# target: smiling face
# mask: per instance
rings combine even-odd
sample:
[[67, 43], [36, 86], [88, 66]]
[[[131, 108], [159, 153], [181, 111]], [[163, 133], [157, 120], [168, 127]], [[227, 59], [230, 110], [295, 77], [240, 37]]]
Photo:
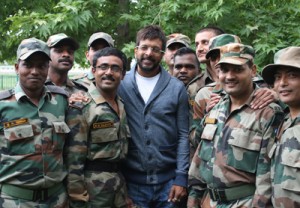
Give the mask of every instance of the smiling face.
[[[137, 69], [139, 74], [142, 76], [149, 77], [155, 76], [159, 71], [159, 65], [161, 61], [164, 54], [161, 50], [163, 50], [162, 47], [162, 41], [158, 38], [156, 39], [151, 40], [149, 39], [141, 40], [138, 47], [135, 48], [135, 56], [137, 61], [138, 67]], [[156, 49], [159, 49], [159, 53], [158, 50], [156, 53]]]
[[294, 109], [298, 109], [298, 112], [300, 112], [300, 70], [290, 67], [279, 67], [281, 68], [277, 69], [275, 75], [274, 88], [278, 95], [281, 101], [287, 104], [290, 108]]
[[256, 72], [256, 68], [254, 64], [252, 67], [249, 67], [247, 63], [246, 63], [242, 65], [236, 65], [225, 63], [221, 63], [223, 64], [220, 64], [219, 76], [219, 80], [223, 87], [226, 93], [237, 100], [243, 100], [249, 97], [253, 90], [253, 85], [252, 78], [255, 76]]
[[209, 43], [210, 39], [216, 36], [216, 34], [212, 31], [203, 31], [198, 33], [197, 33], [195, 37], [195, 41], [196, 49], [197, 56], [200, 63], [207, 63], [208, 61], [206, 58], [206, 54], [209, 50]]
[[123, 78], [122, 69], [123, 71], [123, 64], [122, 60], [118, 57], [116, 56], [111, 55], [107, 56], [102, 56], [98, 58], [95, 67], [93, 67], [92, 71], [95, 78], [95, 81], [97, 89], [101, 92], [106, 93], [115, 93], [120, 83]]
[[15, 66], [16, 72], [19, 76], [19, 81], [22, 88], [27, 95], [26, 91], [27, 92], [35, 92], [43, 89], [44, 84], [47, 77], [48, 70], [49, 66], [49, 59], [45, 54], [41, 53], [35, 53], [25, 60], [19, 60], [19, 61]]

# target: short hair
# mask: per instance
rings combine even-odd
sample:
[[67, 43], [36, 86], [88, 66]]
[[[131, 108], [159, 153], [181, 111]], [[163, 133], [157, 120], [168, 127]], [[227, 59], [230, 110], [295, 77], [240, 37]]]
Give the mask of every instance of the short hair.
[[124, 75], [126, 73], [127, 59], [126, 55], [121, 51], [115, 48], [110, 47], [106, 47], [106, 48], [101, 49], [96, 52], [93, 57], [93, 67], [96, 68], [96, 66], [98, 58], [102, 57], [103, 56], [115, 56], [121, 59], [123, 64], [123, 69], [122, 74]]
[[165, 50], [166, 46], [166, 43], [167, 39], [163, 31], [160, 26], [156, 25], [151, 25], [147, 26], [138, 31], [136, 39], [136, 46], [139, 46], [141, 40], [151, 39], [149, 40], [157, 39], [157, 38], [161, 40], [162, 42], [162, 50]]
[[183, 47], [179, 49], [175, 52], [174, 57], [174, 62], [177, 56], [182, 56], [188, 54], [193, 54], [195, 56], [195, 60], [197, 64], [197, 65], [200, 69], [200, 63], [197, 57], [196, 52], [192, 49], [187, 47]]
[[225, 33], [224, 30], [216, 26], [206, 26], [208, 27], [204, 27], [199, 30], [196, 34], [207, 31], [212, 32], [217, 36]]

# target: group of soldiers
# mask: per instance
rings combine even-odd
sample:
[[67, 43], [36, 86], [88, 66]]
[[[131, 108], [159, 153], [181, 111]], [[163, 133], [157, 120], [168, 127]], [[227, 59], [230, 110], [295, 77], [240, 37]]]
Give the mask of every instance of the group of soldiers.
[[[250, 207], [300, 207], [300, 47], [293, 46], [282, 49], [275, 54], [273, 63], [264, 67], [260, 76], [254, 63], [255, 51], [251, 46], [244, 44], [237, 35], [224, 33], [222, 29], [215, 27], [202, 28], [195, 34], [195, 50], [192, 49], [190, 40], [185, 34], [175, 33], [166, 37], [159, 26], [149, 25], [138, 31], [134, 53], [136, 61], [130, 70], [125, 69], [128, 65], [126, 55], [115, 47], [113, 38], [108, 33], [96, 32], [90, 36], [85, 56], [90, 65], [88, 73], [69, 80], [68, 73], [74, 65], [74, 54], [79, 47], [78, 41], [62, 33], [50, 36], [47, 42], [34, 38], [22, 40], [17, 50], [17, 60], [15, 70], [19, 78], [16, 88], [0, 92], [0, 206], [26, 208], [97, 207], [102, 208], [125, 207], [132, 208], [147, 207], [151, 208]], [[167, 67], [166, 71], [161, 65], [163, 58]]]

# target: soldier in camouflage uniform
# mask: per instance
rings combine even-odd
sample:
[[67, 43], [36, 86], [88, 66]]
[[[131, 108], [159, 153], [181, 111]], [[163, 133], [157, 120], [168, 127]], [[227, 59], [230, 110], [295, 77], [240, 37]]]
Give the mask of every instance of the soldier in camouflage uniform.
[[50, 49], [50, 57], [51, 59], [49, 67], [48, 78], [46, 81], [46, 85], [55, 85], [60, 87], [67, 91], [70, 95], [82, 91], [86, 91], [85, 87], [73, 81], [68, 78], [68, 74], [69, 70], [73, 67], [74, 61], [74, 55], [75, 51], [79, 48], [79, 44], [72, 38], [62, 33], [61, 33], [50, 36], [47, 43]]
[[271, 64], [265, 67], [262, 72], [262, 76], [268, 84], [273, 85], [276, 92], [278, 93], [280, 100], [288, 106], [285, 110], [286, 115], [276, 137], [276, 142], [269, 153], [269, 155], [272, 161], [271, 175], [272, 183], [272, 199], [273, 207], [295, 208], [300, 206], [300, 144], [300, 47], [288, 47], [277, 52], [274, 57], [274, 64]]
[[30, 38], [22, 41], [17, 50], [17, 62], [15, 66], [16, 72], [19, 77], [19, 81], [14, 89], [0, 92], [0, 190], [0, 207], [9, 208], [17, 207], [28, 208], [61, 208], [68, 207], [68, 203], [66, 191], [63, 182], [67, 172], [64, 166], [62, 154], [65, 141], [65, 135], [70, 131], [65, 121], [65, 116], [67, 109], [67, 95], [65, 91], [58, 87], [52, 86], [44, 86], [48, 71], [50, 57], [49, 56], [49, 49], [45, 42], [34, 38]]
[[201, 136], [198, 152], [199, 161], [199, 173], [202, 184], [202, 190], [198, 190], [199, 197], [201, 198], [207, 190], [210, 197], [210, 207], [266, 207], [271, 206], [270, 159], [267, 154], [274, 142], [275, 134], [283, 114], [280, 107], [276, 104], [272, 103], [265, 107], [260, 109], [254, 109], [249, 106], [258, 87], [251, 81], [256, 73], [256, 68], [253, 63], [254, 51], [252, 47], [236, 43], [231, 43], [224, 46], [220, 47], [221, 59], [218, 63], [220, 66], [219, 79], [227, 95], [205, 116], [197, 130]]
[[163, 59], [167, 66], [167, 69], [170, 75], [173, 75], [174, 61], [174, 55], [178, 49], [182, 48], [183, 47], [190, 47], [191, 42], [189, 37], [183, 34], [179, 33], [174, 33], [167, 36], [167, 40], [165, 53]]
[[67, 158], [67, 166], [69, 174], [67, 178], [67, 184], [71, 207], [119, 208], [126, 207], [127, 194], [125, 181], [119, 170], [119, 162], [126, 157], [128, 145], [127, 142], [127, 136], [128, 132], [126, 123], [126, 119], [123, 102], [117, 95], [117, 89], [126, 71], [126, 56], [121, 52], [114, 48], [105, 48], [96, 52], [94, 56], [92, 70], [95, 80], [89, 87], [85, 96], [89, 98], [90, 102], [85, 102], [82, 106], [72, 105], [69, 112], [68, 121], [71, 131], [66, 150]]
[[86, 87], [88, 87], [95, 79], [93, 73], [92, 74], [93, 57], [96, 51], [97, 51], [106, 47], [114, 47], [114, 41], [112, 37], [108, 34], [103, 32], [96, 32], [90, 36], [88, 43], [88, 49], [85, 54], [88, 61], [91, 67], [89, 71], [88, 72], [84, 74], [74, 78], [74, 81], [83, 85]]

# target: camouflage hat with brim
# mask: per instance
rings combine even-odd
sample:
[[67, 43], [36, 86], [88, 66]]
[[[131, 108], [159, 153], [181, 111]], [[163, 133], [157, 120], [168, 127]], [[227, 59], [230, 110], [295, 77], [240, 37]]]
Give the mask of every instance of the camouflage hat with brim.
[[103, 32], [98, 32], [93, 34], [92, 34], [89, 39], [88, 43], [88, 47], [92, 47], [90, 46], [97, 40], [102, 39], [107, 42], [107, 43], [110, 47], [114, 47], [114, 41], [112, 37], [108, 34]]
[[49, 60], [51, 60], [50, 57], [50, 50], [46, 43], [44, 41], [34, 38], [30, 38], [28, 39], [24, 39], [20, 44], [18, 47], [17, 52], [17, 59], [20, 60], [25, 60], [35, 53], [42, 53], [46, 55]]
[[229, 64], [238, 65], [242, 65], [246, 63], [251, 60], [252, 62], [253, 60], [255, 55], [255, 51], [254, 50], [251, 46], [245, 45], [238, 43], [231, 43], [220, 47], [219, 49], [220, 51], [220, 60], [217, 64], [225, 63]]
[[63, 33], [58, 33], [60, 34], [56, 34], [49, 37], [47, 41], [47, 44], [50, 48], [55, 47], [58, 45], [69, 45], [75, 50], [76, 50], [80, 47], [79, 46], [78, 42], [74, 39], [70, 37]]
[[182, 44], [185, 47], [189, 47], [191, 42], [189, 37], [183, 34], [179, 33], [175, 33], [173, 34], [172, 34], [167, 37], [168, 39], [166, 45], [167, 48], [173, 44], [178, 43]]
[[279, 68], [288, 68], [286, 67], [293, 68], [299, 70], [300, 70], [300, 47], [292, 46], [279, 50], [274, 56], [274, 64], [270, 64], [264, 67], [262, 71], [262, 76], [266, 83], [271, 84], [271, 85], [274, 83], [275, 79], [274, 75]]
[[210, 39], [209, 44], [209, 50], [206, 55], [206, 59], [209, 59], [213, 54], [218, 53], [219, 55], [220, 51], [219, 49], [222, 45], [223, 46], [230, 43], [241, 43], [241, 41], [239, 37], [235, 35], [229, 34], [222, 34], [220, 35], [219, 35]]

